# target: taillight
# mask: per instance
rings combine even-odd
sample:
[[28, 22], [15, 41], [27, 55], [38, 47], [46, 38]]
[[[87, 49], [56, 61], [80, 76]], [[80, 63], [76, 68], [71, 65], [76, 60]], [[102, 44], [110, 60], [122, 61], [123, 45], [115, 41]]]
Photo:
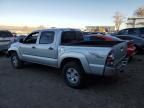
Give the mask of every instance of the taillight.
[[106, 65], [109, 66], [113, 66], [114, 64], [114, 56], [112, 51], [111, 51], [108, 56], [106, 61]]

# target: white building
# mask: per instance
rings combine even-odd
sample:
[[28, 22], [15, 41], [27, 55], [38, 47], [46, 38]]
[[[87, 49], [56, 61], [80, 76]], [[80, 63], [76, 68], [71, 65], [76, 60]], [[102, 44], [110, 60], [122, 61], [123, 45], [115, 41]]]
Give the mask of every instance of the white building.
[[127, 19], [127, 23], [125, 24], [127, 24], [127, 28], [133, 28], [144, 27], [144, 17], [132, 17]]

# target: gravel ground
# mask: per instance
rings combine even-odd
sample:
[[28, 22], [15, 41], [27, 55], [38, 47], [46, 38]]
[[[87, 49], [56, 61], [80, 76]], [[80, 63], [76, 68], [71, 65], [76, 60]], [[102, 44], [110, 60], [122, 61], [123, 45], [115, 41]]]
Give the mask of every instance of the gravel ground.
[[114, 80], [113, 78], [107, 78], [95, 76], [89, 76], [86, 84], [86, 88], [79, 90], [72, 89], [66, 86], [63, 81], [62, 75], [55, 69], [49, 67], [33, 64], [26, 65], [23, 69], [19, 70], [13, 69], [9, 61], [9, 59], [2, 56], [0, 58], [0, 108], [59, 108], [114, 108], [144, 108], [144, 55], [136, 55], [134, 60], [130, 62], [125, 72], [119, 76], [118, 80]]

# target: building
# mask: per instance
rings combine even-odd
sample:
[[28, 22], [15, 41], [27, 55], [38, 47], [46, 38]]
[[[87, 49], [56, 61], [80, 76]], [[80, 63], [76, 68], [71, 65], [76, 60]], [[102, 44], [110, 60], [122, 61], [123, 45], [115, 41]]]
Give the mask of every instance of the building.
[[144, 27], [144, 17], [132, 17], [127, 19], [127, 23], [125, 24], [127, 24], [127, 28], [133, 28]]
[[111, 32], [115, 31], [115, 27], [113, 26], [86, 26], [86, 30], [84, 31], [91, 32]]

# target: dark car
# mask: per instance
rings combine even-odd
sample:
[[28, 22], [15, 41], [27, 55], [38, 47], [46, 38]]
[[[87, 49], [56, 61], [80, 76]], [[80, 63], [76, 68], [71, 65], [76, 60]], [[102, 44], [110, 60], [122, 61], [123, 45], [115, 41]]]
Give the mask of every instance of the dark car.
[[130, 28], [121, 30], [118, 32], [112, 35], [118, 35], [116, 36], [123, 35], [131, 35], [144, 38], [144, 27], [140, 27], [142, 28]]
[[144, 52], [144, 38], [139, 37], [130, 35], [120, 35], [122, 36], [117, 35], [116, 37], [117, 37], [123, 40], [132, 40], [134, 43], [136, 47], [137, 52], [142, 53]]

